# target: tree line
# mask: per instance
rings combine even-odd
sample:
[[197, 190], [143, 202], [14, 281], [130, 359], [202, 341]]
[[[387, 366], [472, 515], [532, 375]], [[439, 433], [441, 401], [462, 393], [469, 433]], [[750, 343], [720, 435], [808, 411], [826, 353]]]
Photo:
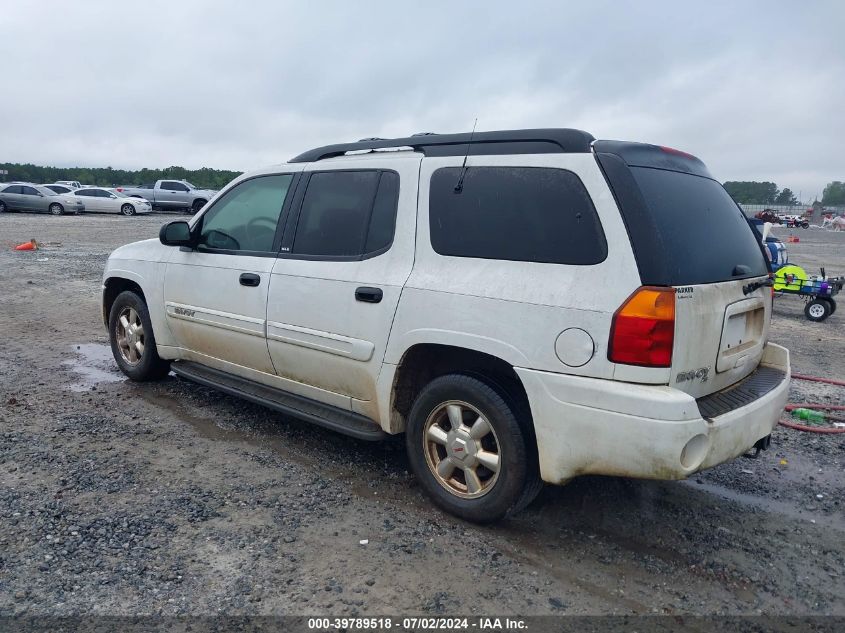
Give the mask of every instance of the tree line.
[[243, 172], [236, 171], [221, 170], [204, 167], [196, 170], [191, 170], [178, 166], [173, 166], [162, 169], [121, 170], [110, 167], [101, 168], [75, 167], [64, 168], [39, 166], [31, 164], [0, 163], [0, 170], [6, 170], [8, 174], [0, 176], [0, 180], [7, 182], [16, 181], [39, 183], [51, 183], [59, 180], [78, 181], [83, 184], [110, 187], [118, 185], [134, 185], [153, 182], [161, 179], [186, 180], [199, 188], [220, 189]]
[[[38, 183], [49, 183], [61, 180], [79, 181], [84, 184], [101, 186], [134, 185], [153, 182], [161, 179], [186, 180], [199, 187], [215, 189], [220, 189], [243, 172], [204, 167], [196, 170], [190, 170], [180, 166], [173, 166], [162, 169], [123, 170], [110, 167], [101, 168], [75, 167], [64, 168], [39, 166], [31, 164], [0, 163], [0, 170], [6, 170], [9, 174], [2, 176], [2, 181], [20, 181]], [[800, 203], [790, 188], [779, 189], [774, 182], [740, 181], [728, 181], [723, 184], [727, 192], [740, 204], [763, 204], [794, 205]], [[833, 181], [824, 188], [821, 204], [828, 206], [845, 206], [845, 182]]]
[[[736, 202], [743, 204], [754, 204], [793, 205], [800, 204], [791, 189], [787, 188], [780, 190], [774, 182], [742, 181], [728, 181], [723, 185], [728, 193], [733, 197]], [[845, 206], [845, 182], [833, 181], [824, 187], [821, 204], [827, 206]]]

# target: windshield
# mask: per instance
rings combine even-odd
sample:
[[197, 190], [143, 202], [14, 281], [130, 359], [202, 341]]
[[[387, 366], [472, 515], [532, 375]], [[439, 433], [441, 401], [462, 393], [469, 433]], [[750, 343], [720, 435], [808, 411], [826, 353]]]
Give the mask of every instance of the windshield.
[[46, 187], [40, 186], [35, 186], [34, 188], [44, 195], [51, 196], [59, 195], [58, 193]]
[[719, 183], [708, 178], [670, 170], [647, 167], [630, 167], [650, 214], [662, 249], [660, 255], [664, 258], [671, 285], [691, 285], [717, 282], [766, 275], [768, 271], [761, 249], [743, 214], [734, 201]]
[[192, 184], [187, 181], [182, 181], [185, 185], [192, 189], [196, 189], [199, 188]]
[[114, 190], [108, 190], [109, 192], [110, 193], [120, 198], [129, 198], [130, 196], [126, 193]]

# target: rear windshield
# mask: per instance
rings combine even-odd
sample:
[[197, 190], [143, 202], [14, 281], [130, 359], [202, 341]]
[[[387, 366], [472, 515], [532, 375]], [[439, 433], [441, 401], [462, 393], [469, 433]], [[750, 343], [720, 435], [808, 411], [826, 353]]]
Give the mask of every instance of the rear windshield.
[[760, 247], [741, 210], [718, 182], [704, 177], [669, 170], [641, 167], [631, 167], [631, 171], [654, 221], [662, 243], [662, 251], [672, 285], [689, 285], [724, 281], [741, 278], [764, 275], [768, 272]]
[[[666, 153], [643, 145], [618, 142], [602, 142], [611, 152], [597, 151], [596, 156], [616, 199], [628, 232], [642, 283], [646, 285], [667, 286], [706, 284], [766, 275], [768, 270], [762, 247], [740, 209], [719, 183], [712, 179], [703, 164], [696, 159], [674, 161], [679, 169], [667, 169], [658, 164], [648, 165], [643, 162], [666, 162]], [[630, 165], [620, 154], [629, 153]]]

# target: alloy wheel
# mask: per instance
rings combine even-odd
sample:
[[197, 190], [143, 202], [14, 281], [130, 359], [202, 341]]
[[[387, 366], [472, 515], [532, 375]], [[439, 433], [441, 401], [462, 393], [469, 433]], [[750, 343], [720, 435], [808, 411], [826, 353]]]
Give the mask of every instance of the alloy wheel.
[[501, 447], [493, 427], [480, 411], [468, 403], [456, 400], [442, 403], [428, 416], [423, 431], [424, 454], [429, 468], [438, 483], [454, 495], [467, 499], [479, 498], [492, 490], [499, 476], [501, 460]]
[[116, 324], [116, 339], [120, 353], [124, 361], [131, 365], [137, 365], [142, 359], [144, 351], [144, 329], [139, 313], [134, 308], [126, 306], [122, 309], [118, 317]]

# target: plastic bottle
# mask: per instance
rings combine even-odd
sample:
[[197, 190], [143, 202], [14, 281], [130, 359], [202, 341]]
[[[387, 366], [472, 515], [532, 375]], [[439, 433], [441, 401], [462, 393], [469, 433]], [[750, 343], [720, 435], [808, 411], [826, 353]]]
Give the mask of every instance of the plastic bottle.
[[826, 415], [822, 412], [804, 408], [798, 408], [791, 411], [793, 417], [802, 420], [810, 422], [824, 422]]

